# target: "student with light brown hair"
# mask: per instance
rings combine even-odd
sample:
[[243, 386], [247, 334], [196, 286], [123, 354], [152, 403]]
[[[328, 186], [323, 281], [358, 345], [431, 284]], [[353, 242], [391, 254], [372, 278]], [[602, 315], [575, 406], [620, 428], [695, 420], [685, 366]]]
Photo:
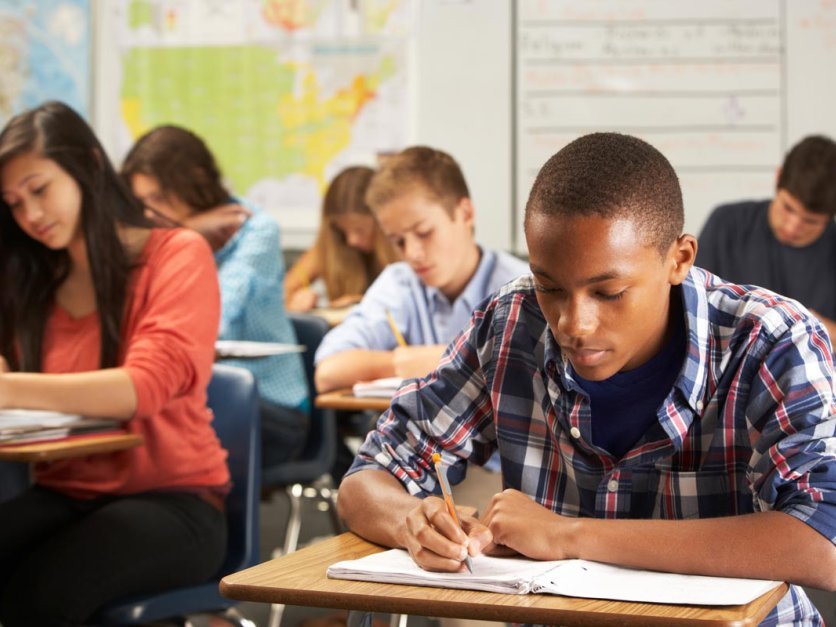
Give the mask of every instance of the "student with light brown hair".
[[400, 258], [382, 233], [364, 198], [367, 187], [374, 173], [374, 169], [363, 166], [353, 166], [342, 170], [330, 184], [323, 201], [320, 226], [314, 245], [302, 255], [287, 273], [284, 284], [286, 308], [292, 311], [307, 311], [317, 305], [318, 295], [310, 286], [311, 281], [322, 278], [330, 306], [340, 307], [359, 302], [363, 294], [386, 265]]
[[[474, 307], [500, 286], [528, 270], [523, 262], [506, 253], [482, 249], [474, 239], [474, 208], [462, 169], [448, 153], [426, 146], [414, 146], [388, 158], [371, 179], [365, 198], [375, 215], [382, 231], [403, 256], [404, 261], [388, 265], [367, 291], [361, 302], [342, 323], [325, 337], [317, 353], [316, 383], [320, 392], [347, 386], [359, 381], [393, 376], [406, 377], [424, 376], [436, 366], [446, 344], [466, 325]], [[407, 345], [400, 345], [391, 325], [398, 328]]]

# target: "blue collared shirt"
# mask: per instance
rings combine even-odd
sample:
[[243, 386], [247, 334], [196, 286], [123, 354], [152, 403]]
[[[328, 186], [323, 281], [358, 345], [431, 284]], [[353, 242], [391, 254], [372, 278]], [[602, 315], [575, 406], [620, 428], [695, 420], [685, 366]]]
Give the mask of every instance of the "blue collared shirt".
[[386, 351], [396, 348], [397, 342], [387, 321], [386, 310], [390, 311], [395, 322], [409, 345], [446, 344], [467, 325], [476, 306], [507, 282], [530, 272], [526, 263], [506, 253], [482, 249], [480, 262], [474, 275], [458, 298], [451, 303], [438, 289], [424, 285], [406, 261], [388, 265], [368, 289], [363, 298], [342, 323], [330, 331], [323, 340], [316, 354], [316, 362], [338, 353], [355, 349]]
[[[232, 238], [214, 255], [218, 270], [222, 301], [219, 339], [273, 342], [295, 344], [297, 340], [283, 304], [283, 286], [284, 264], [281, 252], [278, 225], [274, 219], [246, 202], [235, 199], [253, 212]], [[223, 362], [250, 370], [255, 376], [261, 398], [277, 405], [307, 410], [309, 406], [307, 387], [301, 356], [297, 354], [287, 354], [255, 359], [230, 359]]]
[[[695, 267], [681, 287], [688, 345], [685, 360], [670, 393], [657, 411], [657, 419], [624, 456], [618, 459], [593, 444], [589, 399], [575, 380], [537, 304], [531, 277], [524, 277], [507, 286], [475, 312], [467, 328], [449, 346], [435, 373], [405, 383], [364, 443], [349, 473], [365, 468], [388, 469], [415, 496], [438, 492], [431, 455], [439, 451], [450, 466], [451, 483], [462, 479], [467, 463], [483, 464], [498, 448], [505, 487], [520, 490], [557, 514], [577, 517], [667, 519], [702, 518], [774, 510], [796, 517], [836, 544], [836, 406], [831, 346], [824, 327], [798, 303], [765, 290], [731, 284]], [[821, 625], [821, 618], [801, 588], [794, 585], [762, 624]]]

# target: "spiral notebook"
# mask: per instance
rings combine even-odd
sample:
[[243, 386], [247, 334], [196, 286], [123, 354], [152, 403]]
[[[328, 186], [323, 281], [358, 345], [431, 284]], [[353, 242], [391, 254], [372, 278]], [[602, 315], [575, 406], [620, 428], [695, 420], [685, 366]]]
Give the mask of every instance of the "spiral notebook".
[[537, 561], [519, 558], [500, 558], [481, 555], [473, 558], [473, 572], [439, 573], [422, 570], [404, 550], [393, 549], [357, 559], [339, 562], [328, 567], [327, 575], [332, 578], [487, 591], [512, 594], [542, 593], [578, 597], [627, 601], [695, 605], [740, 605], [748, 603], [782, 583], [777, 581], [686, 575], [631, 569], [584, 560]]

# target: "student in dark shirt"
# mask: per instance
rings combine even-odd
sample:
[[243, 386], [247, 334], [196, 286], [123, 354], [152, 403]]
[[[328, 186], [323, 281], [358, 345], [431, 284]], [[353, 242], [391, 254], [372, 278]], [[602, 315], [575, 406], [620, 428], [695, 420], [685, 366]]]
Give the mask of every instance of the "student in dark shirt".
[[776, 193], [773, 199], [733, 203], [717, 207], [707, 221], [700, 236], [697, 264], [731, 282], [758, 285], [797, 300], [810, 309], [825, 325], [832, 339], [836, 336], [836, 225], [833, 220], [836, 209], [836, 142], [822, 136], [809, 136], [797, 144], [788, 154], [779, 173]]

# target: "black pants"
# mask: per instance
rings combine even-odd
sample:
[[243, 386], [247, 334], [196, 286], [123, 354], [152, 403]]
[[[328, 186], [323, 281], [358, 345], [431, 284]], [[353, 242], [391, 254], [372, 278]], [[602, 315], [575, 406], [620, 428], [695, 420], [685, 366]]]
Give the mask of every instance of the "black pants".
[[302, 451], [306, 442], [309, 423], [309, 416], [301, 410], [277, 405], [261, 400], [259, 404], [261, 421], [261, 438], [262, 442], [261, 451], [261, 468], [271, 468], [297, 457]]
[[130, 595], [150, 593], [206, 581], [216, 573], [222, 563], [226, 547], [226, 517], [221, 511], [191, 493], [147, 493], [123, 497], [108, 497], [91, 500], [78, 500], [35, 486], [12, 500], [0, 503], [0, 622], [4, 627], [80, 625], [103, 605]]

